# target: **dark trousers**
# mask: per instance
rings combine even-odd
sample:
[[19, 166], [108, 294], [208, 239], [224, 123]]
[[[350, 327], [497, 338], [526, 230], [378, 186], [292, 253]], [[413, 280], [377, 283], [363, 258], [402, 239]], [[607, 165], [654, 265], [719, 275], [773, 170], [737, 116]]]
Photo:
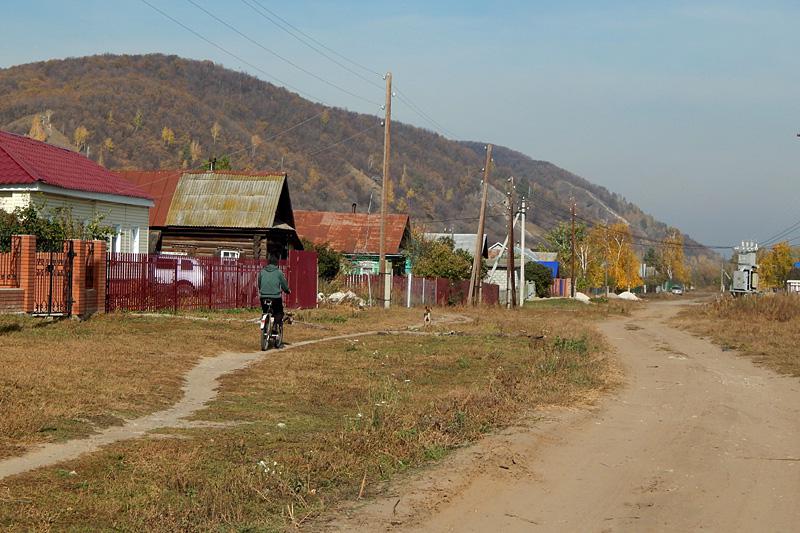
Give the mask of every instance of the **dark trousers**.
[[260, 300], [263, 314], [267, 312], [269, 302], [271, 302], [271, 308], [272, 316], [274, 317], [277, 324], [282, 324], [284, 316], [283, 302], [281, 297], [275, 298], [266, 298], [262, 297]]

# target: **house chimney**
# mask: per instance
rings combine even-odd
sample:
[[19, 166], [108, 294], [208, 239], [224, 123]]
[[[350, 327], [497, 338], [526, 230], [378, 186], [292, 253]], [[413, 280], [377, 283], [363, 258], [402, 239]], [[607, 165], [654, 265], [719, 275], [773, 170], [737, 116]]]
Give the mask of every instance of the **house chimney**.
[[357, 203], [353, 202], [355, 203], [352, 203], [352, 212], [354, 215], [357, 211]]

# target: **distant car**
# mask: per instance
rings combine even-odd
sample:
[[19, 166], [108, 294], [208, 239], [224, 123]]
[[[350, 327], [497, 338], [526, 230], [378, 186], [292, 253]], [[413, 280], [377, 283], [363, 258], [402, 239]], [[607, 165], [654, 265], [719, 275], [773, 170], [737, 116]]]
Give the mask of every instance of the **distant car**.
[[193, 258], [187, 258], [168, 256], [161, 256], [156, 259], [152, 274], [153, 281], [160, 284], [171, 284], [176, 283], [179, 294], [183, 296], [192, 295], [203, 286], [205, 279], [205, 269], [201, 263]]
[[671, 289], [671, 293], [677, 295], [683, 295], [684, 292], [682, 288], [680, 287], [674, 287]]

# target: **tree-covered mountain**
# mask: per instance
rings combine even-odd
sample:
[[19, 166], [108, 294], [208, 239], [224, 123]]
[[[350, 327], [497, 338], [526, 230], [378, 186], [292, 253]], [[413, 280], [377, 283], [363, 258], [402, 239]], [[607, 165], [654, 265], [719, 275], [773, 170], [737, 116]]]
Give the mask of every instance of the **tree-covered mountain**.
[[[346, 211], [356, 202], [361, 210], [379, 210], [379, 186], [383, 149], [383, 132], [379, 118], [313, 103], [285, 89], [207, 61], [197, 61], [155, 54], [151, 55], [104, 55], [33, 63], [0, 70], [0, 128], [41, 137], [57, 144], [73, 143], [73, 147], [112, 169], [199, 168], [209, 157], [229, 154], [233, 169], [287, 170], [295, 208]], [[414, 222], [432, 231], [474, 232], [479, 208], [480, 179], [484, 156], [484, 143], [453, 141], [426, 129], [395, 122], [392, 131], [392, 211], [409, 211]], [[569, 198], [576, 198], [580, 218], [594, 222], [626, 220], [637, 234], [660, 239], [668, 228], [620, 196], [547, 162], [499, 146], [495, 147], [488, 227], [491, 239], [501, 239], [506, 227], [503, 219], [506, 179], [514, 175], [518, 191], [533, 198], [526, 229], [534, 240], [559, 222], [569, 219]]]

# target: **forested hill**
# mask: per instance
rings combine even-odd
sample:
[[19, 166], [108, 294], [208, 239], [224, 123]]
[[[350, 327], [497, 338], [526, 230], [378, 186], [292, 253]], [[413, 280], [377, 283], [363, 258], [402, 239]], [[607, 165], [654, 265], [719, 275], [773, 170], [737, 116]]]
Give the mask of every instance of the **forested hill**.
[[[355, 201], [361, 210], [378, 209], [378, 179], [382, 168], [383, 131], [377, 117], [321, 106], [274, 85], [212, 63], [156, 54], [135, 56], [106, 55], [42, 62], [0, 69], [0, 128], [28, 135], [34, 122], [35, 133], [58, 145], [70, 144], [111, 169], [194, 168], [210, 157], [233, 153], [231, 160], [233, 169], [287, 170], [295, 208], [346, 211]], [[431, 131], [394, 122], [392, 151], [393, 211], [408, 211], [417, 224], [428, 221], [426, 229], [474, 232], [479, 208], [480, 175], [484, 156], [484, 143], [455, 142]], [[575, 196], [581, 217], [593, 221], [627, 220], [635, 233], [659, 239], [667, 228], [624, 198], [551, 164], [502, 147], [495, 147], [493, 182], [488, 228], [492, 240], [500, 239], [504, 229], [502, 200], [507, 176], [516, 176], [518, 190], [535, 197], [527, 231], [535, 238], [569, 216], [568, 199]]]

